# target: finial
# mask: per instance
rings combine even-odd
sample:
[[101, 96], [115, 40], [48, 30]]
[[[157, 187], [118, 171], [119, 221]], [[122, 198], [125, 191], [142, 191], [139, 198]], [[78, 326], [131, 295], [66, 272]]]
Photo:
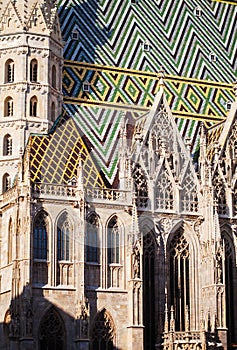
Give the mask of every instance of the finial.
[[161, 66], [159, 71], [158, 72], [158, 77], [159, 81], [158, 85], [160, 86], [164, 86], [164, 81], [165, 73], [163, 67]]

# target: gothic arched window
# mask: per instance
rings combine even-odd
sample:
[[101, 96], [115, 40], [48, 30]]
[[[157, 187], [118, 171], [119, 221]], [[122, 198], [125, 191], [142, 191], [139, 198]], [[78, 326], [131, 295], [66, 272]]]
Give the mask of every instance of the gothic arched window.
[[65, 261], [71, 261], [72, 255], [72, 249], [71, 245], [72, 239], [72, 228], [69, 220], [66, 213], [63, 213], [60, 218], [57, 225], [57, 260], [60, 261], [64, 260]]
[[94, 214], [93, 214], [88, 217], [86, 225], [86, 261], [89, 262], [94, 262], [99, 263], [100, 242], [99, 239], [99, 226], [98, 217]]
[[118, 222], [117, 217], [115, 216], [109, 221], [107, 229], [107, 233], [108, 259], [108, 264], [117, 263], [121, 262], [120, 261], [120, 234]]
[[61, 318], [56, 311], [52, 308], [46, 313], [46, 314], [43, 318], [40, 324], [39, 331], [39, 350], [51, 349], [54, 350], [64, 350], [65, 344], [66, 343], [65, 338], [65, 331], [63, 323]]
[[115, 348], [115, 328], [114, 323], [111, 317], [105, 309], [102, 310], [102, 311], [98, 313], [95, 319], [94, 325], [92, 333], [92, 350], [114, 350]]
[[52, 67], [52, 84], [53, 88], [57, 89], [56, 88], [57, 84], [56, 83], [57, 80], [56, 75], [56, 68], [54, 64]]
[[8, 260], [7, 262], [8, 264], [12, 262], [12, 240], [13, 230], [13, 226], [12, 219], [10, 218], [8, 230], [8, 253], [7, 251], [8, 257], [7, 255]]
[[4, 104], [4, 116], [6, 117], [13, 116], [14, 112], [14, 109], [13, 98], [9, 96], [5, 99]]
[[3, 177], [2, 184], [2, 191], [3, 193], [7, 191], [11, 188], [11, 178], [9, 174], [7, 173], [5, 173]]
[[169, 268], [170, 268], [169, 280], [170, 290], [170, 294], [169, 298], [170, 306], [174, 307], [176, 325], [175, 326], [175, 330], [180, 331], [185, 331], [185, 315], [186, 309], [190, 307], [190, 299], [189, 276], [189, 268], [190, 262], [189, 245], [185, 237], [182, 228], [179, 231], [175, 233], [171, 241], [169, 246], [170, 264]]
[[136, 165], [136, 166], [133, 172], [133, 177], [135, 185], [136, 201], [137, 206], [140, 207], [147, 207], [148, 203], [148, 189], [147, 180], [145, 176], [144, 172], [140, 165]]
[[225, 275], [226, 297], [226, 322], [228, 330], [228, 343], [232, 343], [236, 341], [235, 336], [235, 327], [237, 322], [235, 298], [234, 295], [236, 289], [235, 268], [235, 263], [236, 259], [234, 251], [234, 244], [228, 236], [228, 232], [225, 231], [221, 233], [224, 240], [225, 254]]
[[46, 213], [42, 211], [37, 216], [34, 222], [34, 233], [33, 231], [34, 238], [33, 249], [34, 259], [47, 260], [47, 251], [48, 231], [48, 222], [47, 215]]
[[7, 60], [7, 61], [5, 65], [5, 83], [10, 83], [14, 82], [14, 71], [15, 67], [14, 62], [12, 59], [11, 59]]
[[38, 100], [36, 96], [32, 96], [34, 97], [31, 97], [30, 102], [30, 116], [36, 117], [37, 115], [37, 108]]
[[153, 231], [148, 232], [150, 233], [144, 234], [143, 239], [143, 316], [145, 329], [144, 330], [144, 349], [147, 350], [153, 349], [155, 346], [155, 309], [154, 307], [155, 291], [154, 277], [155, 273], [155, 257], [156, 249]]
[[4, 156], [8, 156], [12, 155], [12, 137], [8, 134], [4, 136], [3, 145], [3, 154]]
[[36, 59], [32, 59], [30, 63], [30, 81], [33, 82], [37, 82], [38, 80], [38, 63]]
[[56, 117], [56, 111], [55, 104], [56, 103], [52, 102], [51, 107], [51, 117], [52, 121], [55, 121]]

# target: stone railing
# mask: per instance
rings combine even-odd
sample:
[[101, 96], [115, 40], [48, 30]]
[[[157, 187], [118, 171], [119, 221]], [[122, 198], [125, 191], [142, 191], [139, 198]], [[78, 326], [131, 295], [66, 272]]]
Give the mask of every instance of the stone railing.
[[169, 331], [171, 332], [165, 334], [164, 338], [163, 349], [168, 350], [182, 350], [180, 349], [187, 350], [205, 350], [207, 349], [206, 345], [205, 332], [197, 331], [182, 331], [184, 332], [178, 331], [173, 332]]
[[17, 187], [16, 186], [12, 188], [7, 191], [0, 196], [1, 202], [1, 206], [3, 206], [11, 202], [11, 201], [16, 199], [18, 195]]
[[130, 191], [126, 191], [111, 189], [95, 188], [91, 188], [87, 187], [85, 190], [85, 194], [86, 198], [89, 202], [107, 202], [105, 203], [111, 202], [126, 205], [130, 200], [131, 193]]
[[41, 183], [35, 183], [32, 188], [32, 196], [35, 198], [63, 198], [74, 199], [76, 195], [76, 190], [75, 186], [59, 185], [55, 184]]

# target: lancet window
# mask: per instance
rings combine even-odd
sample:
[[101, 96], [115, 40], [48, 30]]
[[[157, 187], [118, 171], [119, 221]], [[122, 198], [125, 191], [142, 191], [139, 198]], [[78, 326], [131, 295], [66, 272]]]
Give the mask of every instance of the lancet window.
[[11, 178], [9, 174], [7, 173], [5, 173], [2, 180], [2, 192], [4, 192], [8, 191], [11, 187]]
[[13, 116], [14, 112], [14, 107], [13, 98], [9, 96], [9, 97], [6, 98], [4, 102], [4, 116], [6, 117]]
[[30, 100], [30, 116], [36, 117], [37, 115], [37, 107], [38, 101], [36, 96], [33, 96]]
[[114, 350], [115, 348], [115, 327], [113, 321], [111, 317], [105, 309], [102, 310], [102, 311], [98, 313], [95, 319], [94, 325], [92, 333], [92, 350]]
[[108, 224], [107, 232], [108, 258], [108, 264], [117, 263], [121, 262], [120, 261], [120, 235], [120, 231], [118, 221], [116, 216], [110, 220]]
[[60, 316], [58, 314], [52, 307], [46, 314], [42, 320], [40, 325], [39, 332], [39, 349], [42, 350], [49, 349], [60, 350], [64, 350], [65, 343], [65, 332], [63, 323]]
[[193, 174], [187, 173], [184, 181], [182, 185], [181, 198], [181, 210], [184, 212], [197, 212], [198, 210], [198, 205], [197, 188], [195, 184], [192, 175]]
[[30, 63], [30, 81], [33, 82], [37, 82], [38, 80], [38, 63], [36, 59], [32, 59]]
[[72, 229], [66, 213], [64, 213], [60, 218], [57, 225], [57, 260], [60, 261], [62, 260], [67, 261], [71, 261], [72, 249], [71, 245], [72, 239]]
[[99, 224], [98, 217], [94, 214], [93, 214], [88, 217], [86, 225], [86, 261], [89, 262], [94, 262], [98, 263], [99, 261], [100, 244], [99, 237]]
[[4, 136], [3, 145], [3, 154], [4, 156], [8, 156], [12, 155], [12, 137], [8, 134]]
[[55, 88], [56, 90], [57, 85], [56, 70], [56, 68], [54, 64], [52, 67], [52, 84], [53, 88]]
[[7, 252], [8, 256], [8, 260], [7, 262], [8, 264], [12, 262], [12, 244], [13, 228], [13, 223], [11, 218], [10, 217], [8, 232], [8, 254]]
[[174, 307], [175, 317], [175, 329], [178, 331], [185, 331], [185, 314], [188, 307], [189, 310], [190, 304], [189, 270], [190, 264], [190, 260], [189, 245], [185, 237], [182, 228], [179, 231], [175, 233], [173, 238], [170, 243], [169, 249], [170, 259], [169, 270], [170, 268], [169, 277], [169, 284], [170, 292], [169, 296], [170, 300], [170, 305]]
[[47, 260], [47, 254], [48, 228], [48, 222], [47, 215], [46, 213], [42, 211], [37, 216], [34, 222], [34, 240], [33, 245], [34, 259]]
[[14, 82], [15, 65], [13, 60], [12, 59], [8, 59], [10, 60], [7, 60], [5, 67], [5, 81], [6, 83], [10, 83]]

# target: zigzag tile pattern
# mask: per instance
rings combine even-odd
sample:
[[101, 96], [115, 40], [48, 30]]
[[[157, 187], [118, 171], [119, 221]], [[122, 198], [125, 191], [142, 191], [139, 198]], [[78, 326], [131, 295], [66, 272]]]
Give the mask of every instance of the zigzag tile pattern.
[[[149, 0], [139, 0], [137, 4], [131, 4], [131, 0], [103, 0], [99, 1], [91, 0], [59, 0], [58, 8], [65, 47], [64, 54], [66, 59], [84, 62], [155, 72], [163, 65], [167, 74], [202, 79], [209, 79], [216, 81], [230, 82], [234, 81], [237, 68], [237, 54], [236, 45], [237, 33], [236, 29], [237, 7], [230, 2], [212, 2], [208, 0], [188, 0], [184, 1], [160, 0], [153, 2]], [[72, 30], [77, 30], [79, 34], [79, 40], [72, 40]], [[195, 16], [195, 9], [198, 5], [202, 11], [202, 16]], [[214, 62], [210, 61], [210, 53], [214, 53], [218, 59]], [[151, 49], [144, 51], [143, 42], [149, 43]]]

